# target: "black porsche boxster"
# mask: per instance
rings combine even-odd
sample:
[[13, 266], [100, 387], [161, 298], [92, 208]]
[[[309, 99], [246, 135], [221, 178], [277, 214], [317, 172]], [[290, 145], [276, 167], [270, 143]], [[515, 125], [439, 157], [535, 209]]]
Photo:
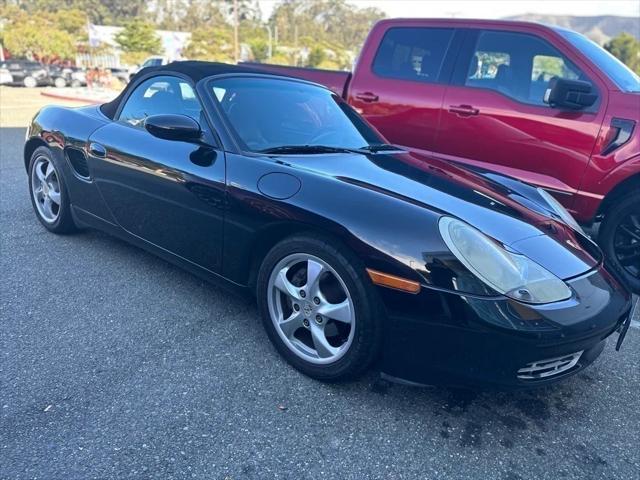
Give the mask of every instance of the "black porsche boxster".
[[389, 144], [349, 106], [326, 88], [300, 80], [261, 73], [246, 67], [197, 62], [181, 62], [141, 70], [112, 103], [79, 108], [48, 107], [39, 112], [29, 127], [24, 153], [33, 206], [40, 223], [56, 234], [87, 226], [109, 232], [210, 280], [219, 280], [255, 292], [264, 326], [276, 348], [295, 368], [315, 378], [330, 381], [352, 378], [376, 363], [385, 377], [420, 384], [488, 384], [505, 387], [523, 387], [546, 384], [580, 371], [600, 354], [608, 336], [620, 330], [620, 344], [630, 316], [630, 294], [603, 267], [601, 252], [559, 204], [544, 191], [492, 172], [465, 169], [433, 156], [416, 155]]

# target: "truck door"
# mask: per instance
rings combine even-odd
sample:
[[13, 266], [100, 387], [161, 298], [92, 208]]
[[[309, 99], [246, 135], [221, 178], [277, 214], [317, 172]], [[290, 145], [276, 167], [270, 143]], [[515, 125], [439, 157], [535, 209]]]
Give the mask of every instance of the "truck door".
[[[552, 44], [553, 39], [544, 39], [542, 33], [502, 30], [478, 30], [469, 30], [450, 85], [445, 96], [440, 130], [436, 141], [435, 150], [455, 160], [495, 170], [551, 190], [567, 208], [571, 208], [599, 133], [606, 107], [606, 88], [586, 65], [578, 66], [580, 59], [571, 59]], [[548, 83], [553, 76], [589, 81], [599, 97], [594, 106], [578, 111], [553, 108], [542, 102]]]
[[447, 62], [447, 53], [458, 39], [454, 28], [442, 28], [407, 25], [389, 28], [378, 36], [374, 34], [367, 40], [370, 44], [380, 45], [378, 49], [370, 47], [363, 52], [350, 85], [348, 102], [359, 112], [392, 143], [427, 150], [433, 148], [447, 82], [453, 67], [453, 62]]

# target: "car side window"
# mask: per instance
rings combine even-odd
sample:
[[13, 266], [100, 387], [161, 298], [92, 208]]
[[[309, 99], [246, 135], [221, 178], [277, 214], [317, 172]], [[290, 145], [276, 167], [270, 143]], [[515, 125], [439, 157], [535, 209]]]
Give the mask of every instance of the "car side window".
[[478, 37], [475, 49], [471, 57], [464, 86], [495, 90], [518, 101], [536, 105], [545, 106], [543, 99], [550, 80], [555, 77], [590, 81], [573, 63], [548, 42], [534, 35], [513, 32], [481, 31]]
[[179, 114], [189, 116], [202, 124], [202, 109], [193, 89], [190, 84], [180, 78], [168, 76], [157, 76], [143, 82], [131, 93], [118, 117], [118, 121], [137, 127], [142, 128], [146, 117], [159, 114]]
[[440, 74], [448, 47], [454, 33], [454, 29], [444, 28], [392, 28], [387, 31], [376, 54], [372, 68], [374, 73], [380, 76], [385, 77], [419, 82], [436, 83]]

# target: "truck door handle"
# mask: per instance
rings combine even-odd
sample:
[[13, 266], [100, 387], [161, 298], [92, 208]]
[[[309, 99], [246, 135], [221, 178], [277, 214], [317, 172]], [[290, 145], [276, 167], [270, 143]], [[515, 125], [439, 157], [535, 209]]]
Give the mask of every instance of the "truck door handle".
[[98, 143], [92, 142], [91, 142], [89, 146], [89, 151], [91, 155], [102, 158], [106, 156], [106, 151], [105, 147]]
[[364, 93], [357, 94], [356, 93], [355, 98], [364, 102], [369, 103], [376, 102], [380, 99], [379, 98], [378, 96], [371, 92], [362, 92]]
[[449, 107], [449, 112], [454, 113], [460, 116], [474, 116], [479, 114], [479, 109], [475, 108], [470, 105], [462, 104], [464, 105], [453, 105]]

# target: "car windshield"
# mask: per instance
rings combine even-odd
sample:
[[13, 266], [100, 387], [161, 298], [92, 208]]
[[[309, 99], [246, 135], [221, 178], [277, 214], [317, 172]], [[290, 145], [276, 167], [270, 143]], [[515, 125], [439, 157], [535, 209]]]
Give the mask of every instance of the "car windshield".
[[384, 140], [356, 114], [341, 98], [324, 88], [292, 80], [246, 76], [213, 80], [210, 85], [216, 100], [242, 147], [246, 151], [269, 153], [310, 154], [328, 153], [379, 146]]
[[560, 34], [577, 48], [594, 63], [599, 66], [616, 85], [622, 90], [626, 92], [640, 92], [640, 77], [614, 56], [594, 42], [582, 35], [578, 33], [561, 29], [557, 29]]

